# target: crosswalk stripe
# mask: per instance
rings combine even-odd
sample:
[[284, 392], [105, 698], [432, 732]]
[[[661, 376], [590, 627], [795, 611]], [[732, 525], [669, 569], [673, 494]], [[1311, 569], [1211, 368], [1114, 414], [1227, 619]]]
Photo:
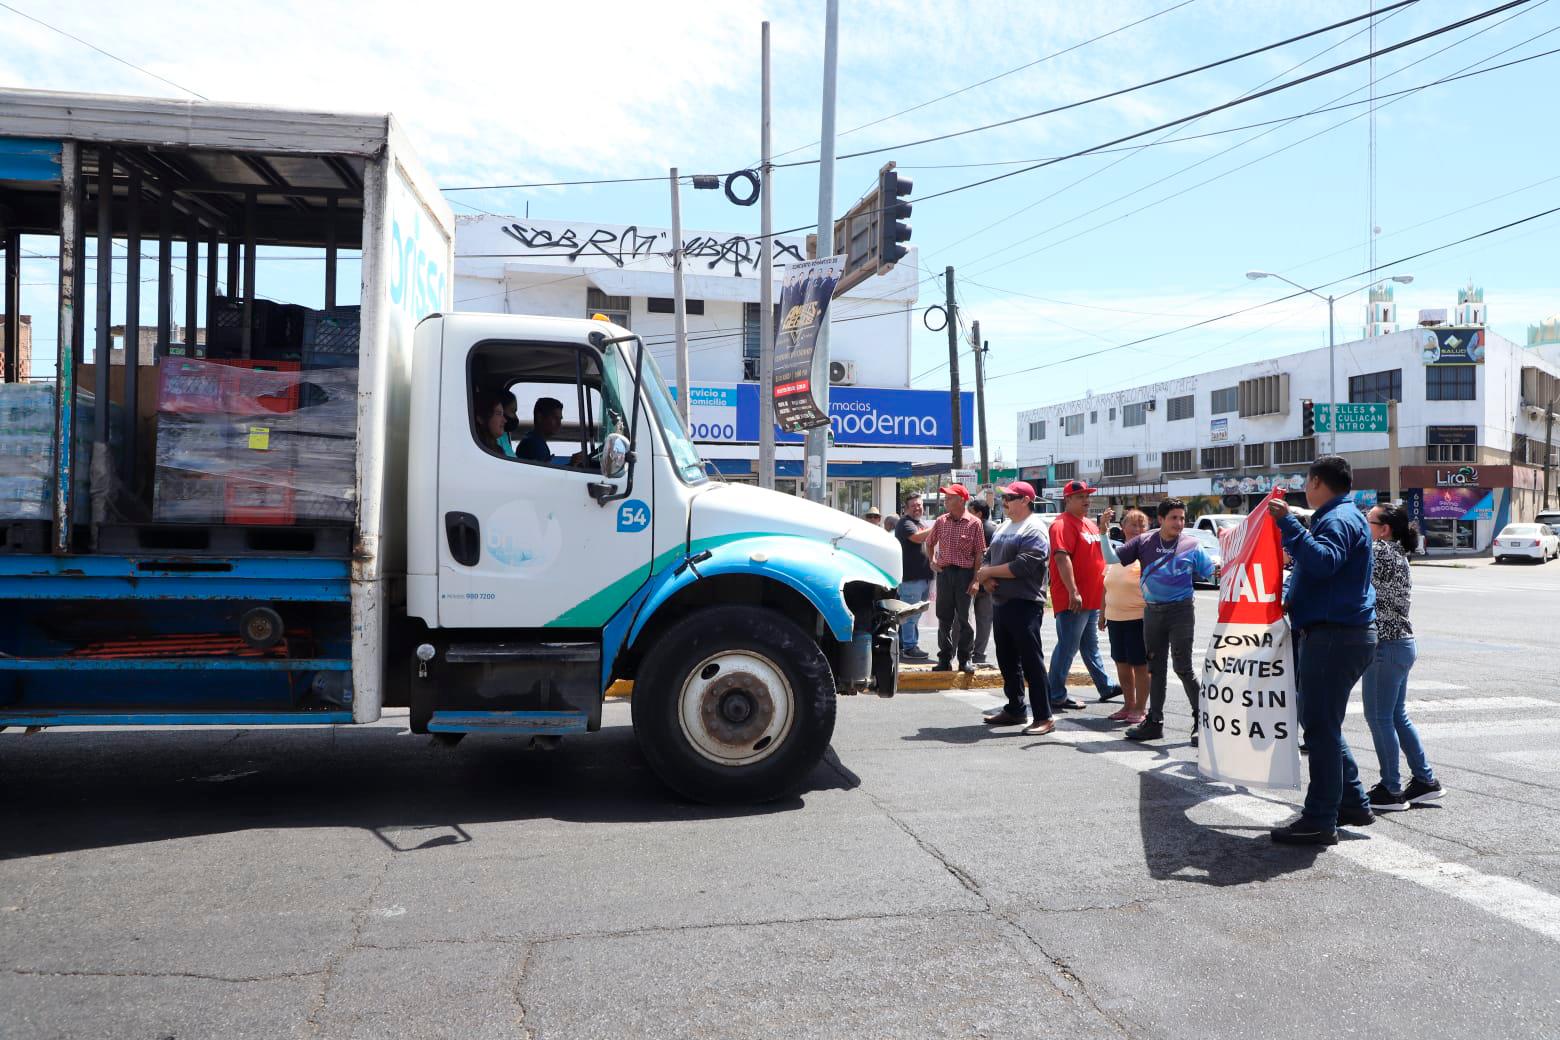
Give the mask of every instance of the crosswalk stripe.
[[1415, 728], [1425, 741], [1445, 741], [1467, 739], [1516, 737], [1548, 737], [1560, 732], [1560, 719], [1548, 717], [1540, 719], [1536, 718], [1493, 721], [1467, 722], [1415, 723]]
[[[1441, 859], [1406, 843], [1374, 833], [1367, 840], [1342, 842], [1328, 851], [1371, 871], [1402, 879], [1457, 900], [1555, 942], [1560, 942], [1560, 896], [1508, 877], [1484, 873], [1460, 862]], [[1166, 761], [1158, 747], [1127, 748], [1095, 752], [1089, 757], [1118, 764], [1139, 773], [1150, 773], [1175, 786], [1198, 795], [1207, 795], [1215, 782], [1199, 777], [1195, 762], [1173, 759]], [[1298, 807], [1271, 795], [1260, 796], [1234, 791], [1206, 799], [1200, 805], [1223, 811], [1262, 826], [1276, 826], [1293, 816]], [[1069, 727], [1064, 720], [1044, 742], [1075, 746], [1122, 743], [1119, 731], [1104, 732]], [[961, 702], [996, 701], [1000, 698], [977, 691], [950, 691], [945, 696]], [[1421, 733], [1441, 727], [1419, 726]], [[1516, 723], [1526, 729], [1534, 723]]]
[[[1469, 697], [1406, 701], [1405, 708], [1411, 717], [1417, 714], [1469, 710], [1481, 711], [1519, 710], [1533, 708], [1554, 708], [1560, 705], [1540, 698], [1521, 696], [1497, 696], [1493, 697]], [[1351, 701], [1348, 706], [1349, 714], [1363, 714], [1364, 706], [1360, 701]]]

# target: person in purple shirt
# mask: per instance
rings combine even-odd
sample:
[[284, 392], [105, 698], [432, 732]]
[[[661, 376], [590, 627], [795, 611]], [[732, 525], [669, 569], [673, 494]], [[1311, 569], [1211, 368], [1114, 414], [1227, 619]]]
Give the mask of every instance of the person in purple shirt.
[[[1161, 738], [1168, 677], [1166, 664], [1172, 662], [1190, 703], [1193, 721], [1190, 739], [1193, 746], [1198, 746], [1197, 714], [1200, 684], [1191, 660], [1196, 621], [1193, 599], [1196, 580], [1213, 581], [1216, 565], [1196, 538], [1185, 533], [1186, 513], [1184, 502], [1168, 498], [1158, 504], [1159, 530], [1144, 533], [1115, 549], [1107, 539], [1103, 545], [1107, 562], [1131, 566], [1135, 561], [1141, 564], [1140, 584], [1145, 603], [1144, 636], [1150, 674], [1150, 704], [1146, 719], [1126, 732], [1126, 738], [1138, 742]], [[1106, 510], [1105, 523], [1114, 519], [1114, 510]]]

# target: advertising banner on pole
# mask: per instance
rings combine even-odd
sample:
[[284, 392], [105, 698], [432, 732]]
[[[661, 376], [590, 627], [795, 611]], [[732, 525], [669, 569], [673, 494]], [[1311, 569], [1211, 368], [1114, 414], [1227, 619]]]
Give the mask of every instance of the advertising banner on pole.
[[1221, 578], [1217, 621], [1204, 662], [1202, 689], [1199, 700], [1199, 772], [1207, 778], [1231, 783], [1293, 789], [1301, 787], [1295, 672], [1290, 629], [1282, 607], [1283, 567], [1279, 530], [1264, 501], [1239, 525], [1220, 533], [1225, 563]]
[[835, 287], [843, 271], [845, 257], [833, 257], [788, 265], [783, 282], [779, 304], [779, 327], [775, 336], [774, 379], [774, 406], [776, 423], [782, 430], [793, 433], [828, 425], [829, 418], [820, 405], [813, 388], [821, 382], [827, 383], [826, 361], [821, 365], [816, 350], [819, 331], [828, 320], [828, 310]]

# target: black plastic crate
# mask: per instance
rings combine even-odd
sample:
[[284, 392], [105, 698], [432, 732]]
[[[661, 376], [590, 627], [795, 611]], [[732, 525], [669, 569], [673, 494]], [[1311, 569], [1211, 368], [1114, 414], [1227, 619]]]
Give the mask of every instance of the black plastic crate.
[[[251, 346], [250, 358], [266, 360], [300, 360], [303, 337], [308, 308], [269, 300], [258, 299], [253, 302]], [[230, 359], [242, 357], [245, 300], [219, 296], [214, 299], [208, 321], [208, 357]]]
[[357, 367], [361, 335], [361, 307], [351, 306], [322, 310], [307, 311], [304, 318], [302, 337], [302, 358], [305, 368], [333, 367]]

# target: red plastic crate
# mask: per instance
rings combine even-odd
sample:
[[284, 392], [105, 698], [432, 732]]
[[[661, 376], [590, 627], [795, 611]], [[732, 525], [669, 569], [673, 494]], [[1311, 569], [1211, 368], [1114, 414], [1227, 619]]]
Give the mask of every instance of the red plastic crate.
[[230, 370], [224, 387], [224, 409], [233, 415], [253, 415], [271, 413], [286, 413], [296, 411], [299, 403], [299, 378], [300, 366], [299, 362], [252, 360], [225, 360], [219, 363]]
[[171, 414], [202, 415], [219, 414], [225, 411], [224, 401], [228, 374], [214, 362], [183, 358], [163, 358], [159, 364], [158, 411]]
[[295, 523], [296, 513], [294, 503], [295, 491], [291, 484], [291, 474], [278, 474], [269, 476], [258, 474], [236, 474], [227, 476], [224, 491], [225, 519], [228, 524], [241, 526], [260, 525], [290, 525]]

